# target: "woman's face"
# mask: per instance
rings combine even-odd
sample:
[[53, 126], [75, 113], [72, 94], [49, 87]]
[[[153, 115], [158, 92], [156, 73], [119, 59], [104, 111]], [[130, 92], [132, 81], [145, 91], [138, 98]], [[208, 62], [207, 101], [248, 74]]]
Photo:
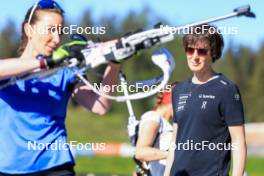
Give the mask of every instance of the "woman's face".
[[61, 40], [61, 30], [63, 23], [63, 17], [59, 14], [54, 12], [42, 11], [38, 11], [38, 21], [33, 25], [31, 25], [31, 36], [30, 36], [28, 41], [32, 43], [31, 44], [33, 51], [37, 54], [41, 54], [45, 56], [51, 56], [53, 51], [57, 48]]
[[194, 73], [199, 73], [206, 72], [212, 69], [212, 59], [210, 51], [209, 43], [207, 42], [197, 42], [196, 44], [192, 45], [188, 45], [186, 49], [186, 53], [188, 66], [190, 70]]

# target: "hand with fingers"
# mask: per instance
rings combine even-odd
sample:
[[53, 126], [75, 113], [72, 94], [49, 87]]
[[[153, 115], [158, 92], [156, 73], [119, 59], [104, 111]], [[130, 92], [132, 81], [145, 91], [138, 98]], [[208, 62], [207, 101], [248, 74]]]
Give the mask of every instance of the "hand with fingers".
[[62, 45], [53, 52], [52, 57], [46, 60], [47, 62], [48, 67], [51, 68], [55, 67], [61, 64], [63, 61], [75, 58], [80, 62], [81, 62], [86, 59], [84, 57], [84, 56], [81, 51], [87, 47], [87, 42], [86, 38], [80, 35], [74, 35], [70, 38], [72, 38], [72, 41], [69, 42]]
[[47, 63], [49, 67], [53, 67], [61, 64], [63, 61], [75, 58], [77, 59], [79, 63], [92, 68], [100, 65], [103, 64], [109, 63], [114, 61], [115, 57], [112, 53], [112, 48], [114, 48], [117, 41], [113, 40], [101, 43], [94, 43], [91, 41], [88, 42], [86, 38], [84, 36], [75, 34], [71, 36], [72, 41], [64, 44], [61, 46], [56, 50], [54, 52], [52, 56], [48, 61], [47, 59]]

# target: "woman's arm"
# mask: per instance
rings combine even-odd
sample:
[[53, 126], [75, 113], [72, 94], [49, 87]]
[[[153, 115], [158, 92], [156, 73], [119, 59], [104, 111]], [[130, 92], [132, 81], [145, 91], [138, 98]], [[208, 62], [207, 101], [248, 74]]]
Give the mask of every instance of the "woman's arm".
[[[102, 115], [106, 114], [109, 110], [111, 106], [111, 100], [108, 99], [98, 95], [92, 91], [90, 87], [81, 83], [79, 83], [75, 88], [73, 92], [73, 96], [79, 104], [83, 106], [87, 109], [97, 114]], [[118, 77], [120, 66], [112, 63], [107, 66], [103, 77], [102, 86], [107, 86], [108, 88], [112, 88], [114, 87], [112, 86], [117, 84]], [[105, 94], [112, 95], [115, 91], [112, 89], [108, 92], [102, 92]]]
[[139, 134], [138, 139], [136, 146], [136, 150], [135, 155], [136, 159], [144, 161], [148, 161], [159, 160], [167, 158], [168, 153], [167, 151], [163, 151], [153, 147], [153, 143], [154, 143], [157, 136], [160, 125], [158, 122], [152, 120], [148, 120], [143, 122], [140, 128], [141, 130]]
[[232, 148], [233, 166], [233, 171], [232, 175], [235, 176], [243, 176], [245, 167], [246, 159], [246, 147], [245, 132], [244, 125], [238, 125], [236, 126], [229, 126], [229, 130], [231, 137]]
[[0, 59], [0, 80], [8, 79], [9, 78], [25, 73], [30, 72], [36, 69], [40, 68], [40, 61], [36, 59], [28, 59], [14, 58], [10, 58], [8, 59]]
[[171, 143], [170, 145], [168, 157], [166, 163], [166, 167], [164, 172], [164, 176], [168, 176], [170, 175], [170, 171], [174, 160], [174, 154], [176, 142], [177, 128], [177, 123], [174, 123], [173, 126], [173, 133]]

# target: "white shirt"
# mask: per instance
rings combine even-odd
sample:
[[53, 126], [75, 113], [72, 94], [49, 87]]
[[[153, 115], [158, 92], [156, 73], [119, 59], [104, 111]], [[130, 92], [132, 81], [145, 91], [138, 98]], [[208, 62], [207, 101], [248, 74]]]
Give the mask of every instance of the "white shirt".
[[[170, 143], [171, 142], [173, 129], [171, 124], [161, 116], [158, 112], [152, 111], [148, 111], [142, 115], [140, 123], [139, 133], [140, 135], [141, 129], [142, 124], [148, 121], [154, 121], [160, 124], [159, 130], [158, 131], [158, 135], [153, 146], [155, 148], [166, 151], [167, 150], [169, 149]], [[166, 159], [161, 160], [151, 161], [149, 163], [150, 169], [152, 176], [158, 176], [163, 175], [165, 169], [166, 163]]]

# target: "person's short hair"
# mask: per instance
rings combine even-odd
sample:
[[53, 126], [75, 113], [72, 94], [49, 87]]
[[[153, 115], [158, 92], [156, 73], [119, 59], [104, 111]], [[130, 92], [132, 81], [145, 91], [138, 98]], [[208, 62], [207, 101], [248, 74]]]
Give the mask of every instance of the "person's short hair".
[[185, 49], [190, 45], [194, 45], [198, 42], [208, 42], [210, 48], [212, 60], [214, 62], [220, 58], [222, 54], [222, 51], [224, 46], [224, 42], [223, 37], [219, 29], [218, 29], [214, 26], [206, 24], [202, 25], [189, 28], [187, 32], [188, 33], [184, 35], [183, 40], [183, 45]]

